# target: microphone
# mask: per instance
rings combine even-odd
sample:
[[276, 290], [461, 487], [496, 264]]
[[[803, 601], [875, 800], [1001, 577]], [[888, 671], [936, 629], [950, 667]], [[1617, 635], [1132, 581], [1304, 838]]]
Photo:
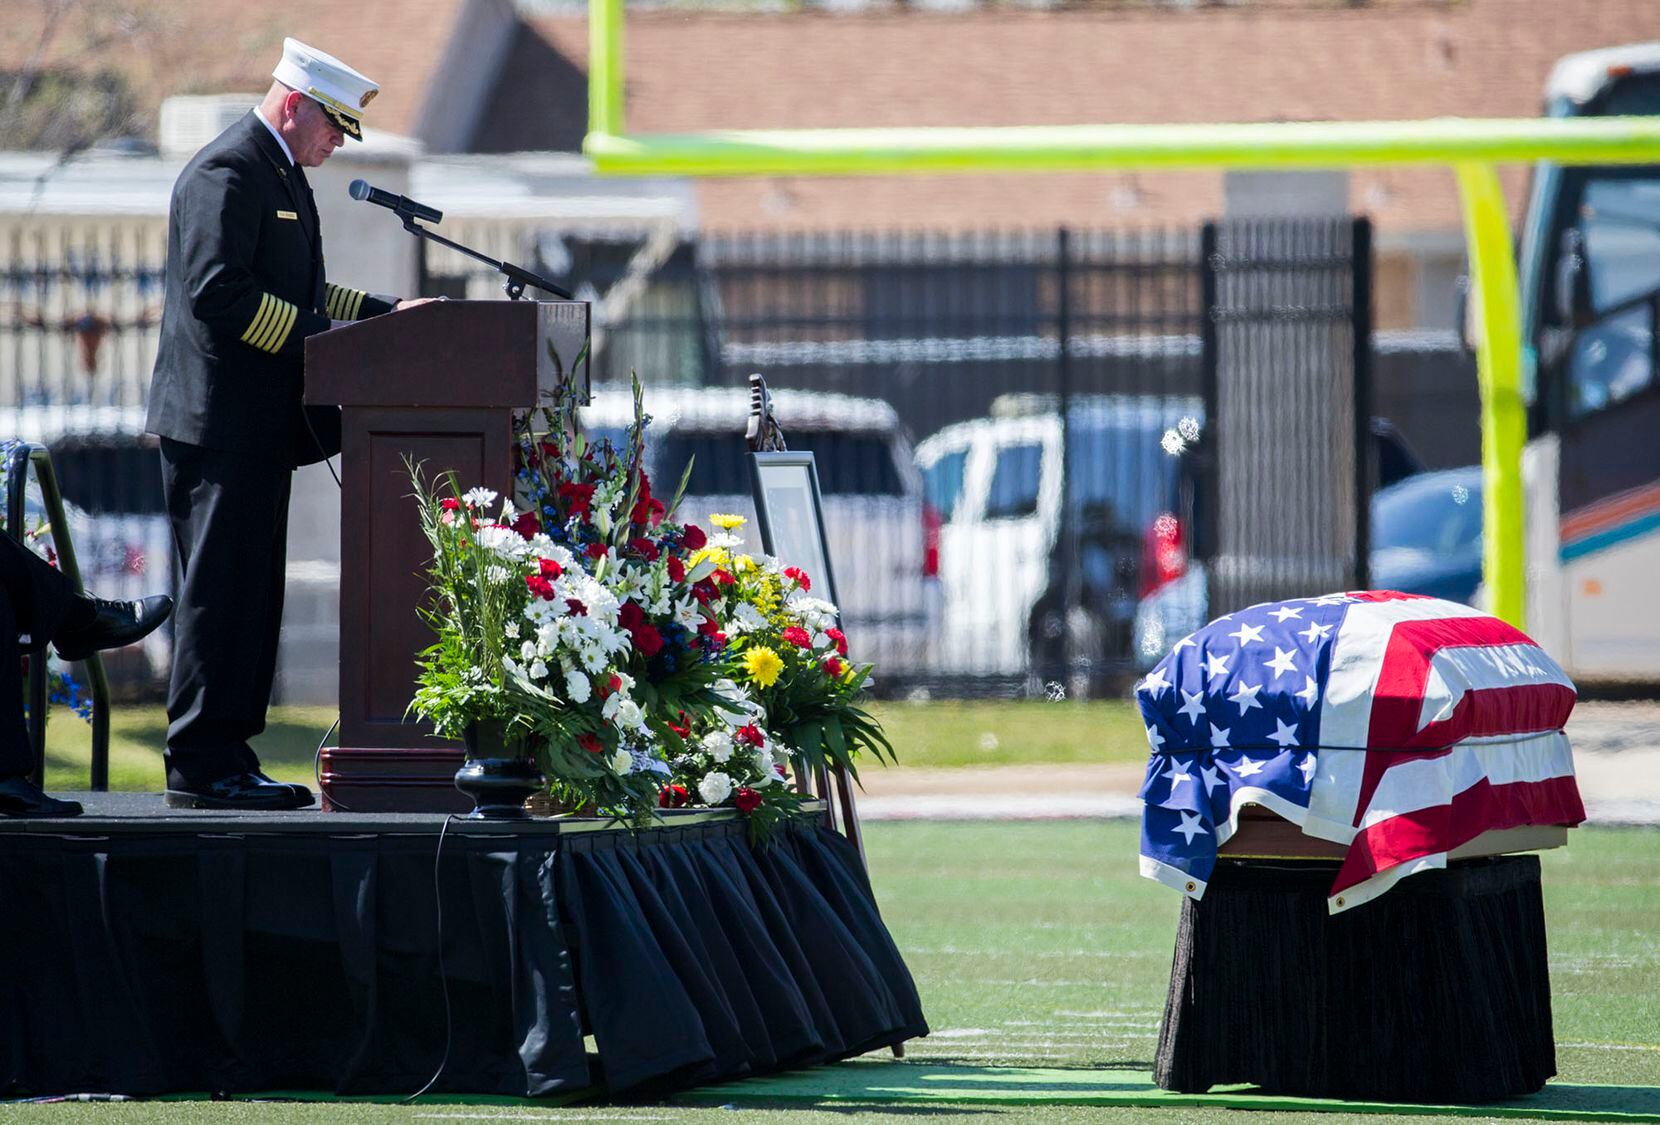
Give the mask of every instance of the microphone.
[[349, 193], [354, 200], [365, 201], [391, 209], [402, 218], [423, 220], [435, 224], [442, 221], [442, 212], [438, 210], [407, 198], [372, 186], [362, 179], [355, 179], [349, 186]]

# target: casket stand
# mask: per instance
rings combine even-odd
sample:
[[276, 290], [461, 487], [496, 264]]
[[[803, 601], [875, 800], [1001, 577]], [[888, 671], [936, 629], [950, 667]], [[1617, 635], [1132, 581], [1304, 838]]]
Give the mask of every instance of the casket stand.
[[1235, 835], [1222, 848], [1202, 901], [1184, 900], [1155, 1068], [1155, 1081], [1166, 1090], [1200, 1093], [1216, 1085], [1251, 1084], [1273, 1094], [1443, 1104], [1491, 1101], [1536, 1092], [1556, 1072], [1539, 860], [1533, 855], [1508, 854], [1564, 845], [1567, 829], [1544, 827], [1488, 832], [1451, 854], [1447, 869], [1412, 875], [1372, 902], [1332, 916], [1327, 901], [1344, 849], [1310, 836], [1259, 806], [1247, 806]]

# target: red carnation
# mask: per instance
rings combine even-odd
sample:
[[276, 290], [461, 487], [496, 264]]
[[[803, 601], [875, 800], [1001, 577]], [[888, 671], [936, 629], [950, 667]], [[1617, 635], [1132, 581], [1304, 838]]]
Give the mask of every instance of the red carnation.
[[449, 512], [457, 511], [460, 507], [460, 500], [454, 497], [444, 497], [440, 503], [442, 510]]
[[839, 654], [845, 657], [847, 655], [848, 647], [845, 635], [840, 629], [832, 627], [826, 630], [826, 634], [831, 638], [835, 645]]
[[704, 579], [693, 584], [692, 589], [693, 598], [701, 604], [706, 604], [716, 598], [718, 594], [710, 580]]
[[667, 572], [671, 581], [679, 583], [685, 579], [686, 569], [682, 561], [678, 557], [670, 556], [667, 561]]
[[554, 588], [547, 578], [540, 575], [527, 575], [524, 580], [530, 592], [546, 601], [551, 601], [555, 596]]
[[604, 748], [598, 737], [591, 733], [584, 733], [578, 737], [578, 745], [586, 751], [593, 754], [599, 754], [603, 752]]
[[559, 486], [559, 495], [567, 504], [571, 513], [586, 518], [591, 514], [592, 497], [595, 490], [595, 484], [564, 483]]
[[566, 599], [566, 605], [569, 616], [585, 616], [588, 612], [585, 604], [581, 601], [577, 599]]
[[678, 711], [679, 722], [667, 722], [669, 729], [682, 739], [688, 738], [691, 732], [690, 723], [683, 711]]
[[606, 683], [599, 691], [599, 698], [604, 699], [621, 689], [622, 683], [620, 676], [614, 673], [609, 676]]
[[522, 538], [529, 540], [541, 529], [536, 515], [532, 512], [523, 512], [513, 522], [512, 527]]
[[557, 459], [561, 452], [559, 446], [551, 442], [545, 441], [540, 443], [540, 450], [543, 456], [552, 459]]
[[635, 646], [648, 659], [658, 653], [662, 648], [664, 643], [660, 631], [654, 626], [645, 624], [630, 632]]
[[541, 576], [551, 581], [559, 579], [563, 573], [561, 565], [555, 560], [544, 558], [540, 558], [537, 563]]
[[695, 525], [688, 524], [684, 527], [682, 535], [682, 544], [687, 550], [694, 551], [701, 549], [706, 545], [707, 540], [704, 532]]
[[811, 583], [806, 573], [799, 568], [794, 566], [785, 568], [783, 572], [784, 576], [791, 579], [804, 591], [810, 591]]
[[804, 628], [797, 626], [791, 626], [782, 631], [782, 638], [784, 642], [803, 649], [811, 647], [811, 636]]
[[838, 678], [842, 676], [844, 670], [844, 666], [841, 660], [836, 657], [830, 657], [824, 662], [823, 667], [826, 673], [833, 677]]
[[740, 787], [734, 799], [734, 803], [739, 810], [746, 815], [752, 812], [762, 801], [761, 795], [755, 790], [748, 787]]
[[659, 794], [659, 806], [665, 808], [680, 808], [689, 803], [689, 793], [684, 786], [678, 784], [664, 785]]
[[598, 559], [606, 555], [607, 549], [605, 544], [596, 542], [588, 545], [585, 549], [586, 556], [592, 559]]
[[717, 586], [727, 586], [734, 585], [736, 581], [735, 577], [730, 573], [723, 569], [717, 569], [710, 575], [710, 580]]
[[765, 743], [765, 735], [752, 723], [738, 728], [733, 734], [734, 742], [748, 744], [758, 749], [763, 747]]
[[659, 549], [653, 542], [643, 537], [637, 537], [629, 541], [629, 549], [648, 562], [656, 561], [660, 553]]
[[645, 617], [643, 610], [631, 600], [623, 603], [619, 609], [618, 620], [619, 624], [623, 629], [631, 632], [643, 624]]

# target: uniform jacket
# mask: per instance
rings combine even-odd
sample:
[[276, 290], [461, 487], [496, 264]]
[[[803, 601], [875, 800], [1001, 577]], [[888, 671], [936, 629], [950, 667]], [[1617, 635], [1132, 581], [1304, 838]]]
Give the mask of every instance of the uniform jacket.
[[273, 135], [252, 111], [197, 153], [180, 175], [171, 196], [162, 324], [147, 418], [148, 431], [176, 441], [299, 465], [317, 461], [339, 451], [340, 425], [336, 407], [303, 407], [303, 339], [329, 328], [331, 319], [352, 321], [391, 310], [389, 302], [326, 282], [317, 209], [302, 170], [292, 165]]

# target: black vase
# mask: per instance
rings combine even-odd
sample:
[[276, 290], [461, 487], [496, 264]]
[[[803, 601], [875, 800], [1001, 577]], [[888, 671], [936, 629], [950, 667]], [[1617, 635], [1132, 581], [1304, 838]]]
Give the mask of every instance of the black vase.
[[507, 737], [504, 723], [499, 720], [483, 720], [469, 724], [464, 733], [467, 760], [455, 776], [455, 786], [473, 801], [474, 807], [468, 818], [504, 820], [529, 818], [524, 804], [529, 797], [546, 789], [547, 781], [523, 737]]

